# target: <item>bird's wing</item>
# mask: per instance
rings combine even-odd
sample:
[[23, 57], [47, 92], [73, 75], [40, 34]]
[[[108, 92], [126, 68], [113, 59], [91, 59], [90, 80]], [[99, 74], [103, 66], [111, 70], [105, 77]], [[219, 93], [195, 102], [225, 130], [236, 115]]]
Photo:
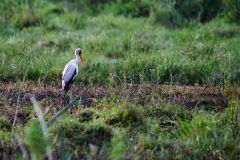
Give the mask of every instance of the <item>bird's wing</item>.
[[63, 73], [63, 79], [65, 82], [69, 82], [69, 81], [74, 79], [77, 75], [77, 65], [73, 63], [68, 63], [65, 67]]
[[65, 66], [63, 71], [62, 74], [63, 75], [62, 78], [63, 80], [66, 73], [66, 71], [69, 67], [70, 64], [71, 66], [72, 61], [69, 61]]
[[78, 68], [76, 64], [75, 63], [71, 63], [69, 62], [65, 67], [64, 71], [63, 72], [62, 86], [63, 90], [67, 91], [72, 83], [74, 79], [77, 75], [77, 72]]

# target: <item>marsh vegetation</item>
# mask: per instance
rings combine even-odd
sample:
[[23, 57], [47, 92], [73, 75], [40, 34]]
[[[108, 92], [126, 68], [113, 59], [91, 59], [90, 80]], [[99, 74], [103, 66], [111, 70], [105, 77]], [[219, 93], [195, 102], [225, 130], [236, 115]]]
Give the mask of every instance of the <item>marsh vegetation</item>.
[[[65, 0], [61, 1], [53, 0], [1, 0], [0, 6], [0, 159], [20, 159], [24, 157], [21, 146], [26, 149], [27, 155], [34, 159], [50, 158], [46, 148], [51, 148], [51, 153], [54, 159], [225, 159], [240, 159], [240, 112], [239, 103], [240, 91], [239, 87], [240, 77], [240, 2], [236, 0], [215, 0], [211, 1], [183, 0], [170, 1], [144, 0], [137, 1], [113, 0]], [[74, 97], [81, 91], [88, 86], [89, 88], [75, 105], [48, 128], [48, 137], [44, 136], [41, 124], [30, 100], [31, 94], [35, 96], [47, 122], [66, 105], [61, 94], [61, 74], [66, 62], [74, 57], [74, 49], [82, 47], [85, 63], [80, 65], [80, 73], [71, 89], [71, 93]]]

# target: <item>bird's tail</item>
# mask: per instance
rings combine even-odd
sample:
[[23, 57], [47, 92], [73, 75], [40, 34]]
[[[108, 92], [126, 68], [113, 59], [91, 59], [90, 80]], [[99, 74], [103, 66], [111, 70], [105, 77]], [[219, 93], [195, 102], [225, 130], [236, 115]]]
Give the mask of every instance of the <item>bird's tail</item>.
[[65, 90], [66, 84], [65, 86], [65, 82], [62, 78], [62, 90]]
[[62, 91], [66, 92], [67, 93], [70, 87], [71, 83], [65, 82], [63, 79], [62, 81]]

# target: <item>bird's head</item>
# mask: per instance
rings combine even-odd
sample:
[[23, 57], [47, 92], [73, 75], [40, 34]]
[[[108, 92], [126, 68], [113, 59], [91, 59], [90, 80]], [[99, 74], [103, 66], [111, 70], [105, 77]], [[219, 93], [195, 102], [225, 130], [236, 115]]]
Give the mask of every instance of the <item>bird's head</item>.
[[81, 48], [77, 48], [75, 51], [75, 53], [76, 57], [80, 57], [81, 61], [84, 62], [84, 59], [82, 53], [82, 49]]

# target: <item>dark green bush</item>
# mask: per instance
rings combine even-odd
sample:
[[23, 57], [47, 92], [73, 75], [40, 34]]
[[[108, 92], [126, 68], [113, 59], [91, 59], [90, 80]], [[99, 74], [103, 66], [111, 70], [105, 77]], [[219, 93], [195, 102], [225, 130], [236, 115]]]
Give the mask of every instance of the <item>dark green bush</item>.
[[185, 18], [189, 20], [196, 19], [202, 22], [206, 22], [212, 19], [218, 15], [221, 11], [222, 7], [222, 0], [210, 0], [212, 1], [206, 0], [176, 0], [174, 7], [179, 14]]
[[5, 131], [10, 131], [12, 126], [9, 120], [4, 117], [0, 117], [0, 130]]
[[121, 15], [133, 17], [148, 17], [150, 13], [150, 10], [151, 6], [146, 3], [145, 3], [142, 1], [126, 1], [128, 2], [119, 1], [121, 2], [111, 3], [108, 7], [110, 11], [111, 12], [116, 15]]
[[106, 123], [110, 125], [122, 126], [126, 126], [125, 127], [130, 125], [131, 126], [138, 126], [143, 124], [144, 122], [143, 114], [141, 109], [136, 106], [122, 106], [118, 108], [115, 108], [115, 111], [116, 113], [109, 116], [111, 117], [107, 118]]
[[205, 0], [178, 0], [174, 1], [168, 1], [154, 2], [152, 7], [150, 19], [154, 22], [159, 22], [164, 25], [168, 27], [179, 27], [184, 26], [190, 22], [192, 21], [207, 22], [211, 20], [222, 13], [223, 9], [223, 5], [222, 0], [211, 0], [213, 1]]
[[86, 109], [80, 113], [79, 117], [79, 121], [82, 122], [87, 122], [93, 120], [94, 118], [98, 118], [99, 117], [97, 113], [94, 111], [90, 109]]
[[180, 16], [172, 6], [171, 4], [163, 4], [156, 7], [156, 6], [152, 8], [150, 16], [150, 21], [153, 23], [159, 23], [167, 27], [171, 27], [172, 28], [184, 26], [186, 24], [186, 20]]
[[17, 18], [15, 19], [17, 20], [13, 20], [13, 23], [12, 21], [14, 27], [20, 29], [26, 28], [28, 27], [41, 25], [43, 22], [44, 21], [43, 18], [36, 13], [32, 12], [34, 11], [28, 10], [30, 11], [24, 11], [24, 13]]
[[227, 20], [231, 22], [235, 22], [240, 23], [240, 1], [238, 0], [223, 0], [225, 13], [226, 15]]
[[81, 122], [70, 119], [66, 119], [62, 121], [61, 125], [55, 128], [51, 131], [54, 135], [58, 134], [62, 140], [63, 137], [65, 140], [65, 144], [63, 145], [69, 146], [68, 148], [73, 152], [75, 153], [74, 157], [85, 157], [84, 159], [86, 159], [85, 155], [90, 152], [91, 145], [95, 146], [98, 148], [98, 152], [105, 144], [107, 144], [111, 142], [112, 134], [112, 130], [102, 124], [97, 123], [85, 124], [81, 124]]

